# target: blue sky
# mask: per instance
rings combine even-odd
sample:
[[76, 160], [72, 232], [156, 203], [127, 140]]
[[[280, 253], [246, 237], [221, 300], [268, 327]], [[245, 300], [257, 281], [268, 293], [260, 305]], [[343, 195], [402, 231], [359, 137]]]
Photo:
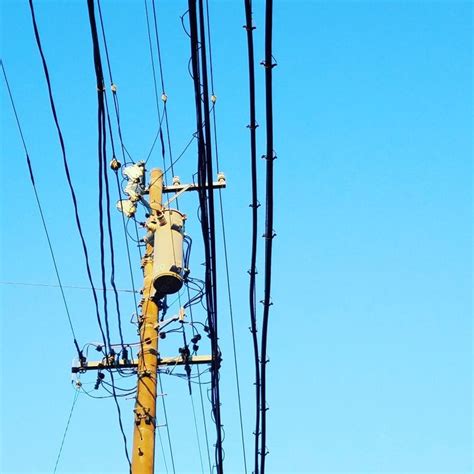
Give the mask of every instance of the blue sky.
[[[274, 49], [278, 67], [274, 70], [276, 231], [269, 350], [269, 419], [267, 473], [472, 473], [472, 193], [472, 6], [470, 2], [381, 2], [275, 1]], [[1, 472], [52, 472], [74, 394], [70, 382], [70, 365], [75, 353], [58, 289], [2, 284]], [[250, 249], [250, 194], [247, 71], [243, 2], [210, 1], [220, 166], [228, 178], [228, 188], [223, 192], [247, 453], [252, 458], [253, 402], [253, 365], [247, 296]], [[64, 284], [88, 286], [84, 267], [27, 2], [2, 1], [2, 56], [10, 79]], [[37, 2], [36, 12], [87, 239], [92, 257], [95, 282], [99, 285], [97, 206], [96, 94], [86, 2]], [[21, 144], [5, 90], [1, 87], [2, 198], [1, 282], [56, 284], [55, 276], [28, 177]], [[157, 127], [143, 3], [102, 1], [114, 78], [118, 85], [125, 142], [135, 160], [146, 158]], [[113, 400], [93, 400], [81, 394], [75, 408], [57, 472], [66, 473], [127, 472]], [[156, 1], [174, 156], [182, 150], [194, 131], [193, 88], [188, 72], [189, 44], [178, 17], [186, 11], [186, 2]], [[222, 250], [220, 245], [220, 343], [223, 351], [222, 392], [226, 472], [243, 472]], [[177, 473], [201, 472], [187, 383], [171, 377], [163, 378]], [[70, 288], [66, 293], [80, 344], [100, 339], [90, 292]], [[120, 215], [112, 212], [118, 252], [117, 287], [130, 288]], [[200, 249], [195, 195], [179, 201], [188, 216], [188, 230], [196, 241], [193, 274], [200, 276]], [[264, 155], [263, 69], [258, 69], [258, 155]], [[255, 1], [256, 61], [263, 59], [264, 3]], [[176, 166], [183, 181], [191, 181], [196, 165], [196, 147], [191, 147]], [[135, 341], [134, 328], [129, 322], [134, 299], [122, 292], [121, 303], [127, 338]], [[121, 402], [126, 434], [131, 441], [133, 399]], [[168, 337], [161, 346], [164, 352], [173, 354], [181, 340]], [[259, 163], [260, 201], [264, 201], [264, 160]], [[157, 472], [166, 472], [162, 452], [157, 444]], [[162, 159], [157, 151], [150, 160], [158, 167]], [[259, 280], [258, 297], [263, 296], [263, 280]]]

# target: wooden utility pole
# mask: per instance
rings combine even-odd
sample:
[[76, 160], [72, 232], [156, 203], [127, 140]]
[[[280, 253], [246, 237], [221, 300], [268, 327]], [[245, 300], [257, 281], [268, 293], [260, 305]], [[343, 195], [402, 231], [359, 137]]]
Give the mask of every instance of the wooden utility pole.
[[[178, 263], [182, 257], [182, 241], [177, 245], [183, 222], [184, 215], [170, 208], [170, 203], [186, 191], [197, 191], [201, 188], [194, 184], [181, 184], [178, 177], [173, 178], [173, 185], [163, 186], [163, 170], [153, 169], [150, 174], [150, 183], [148, 187], [149, 202], [146, 206], [149, 214], [146, 225], [149, 232], [143, 241], [146, 242], [146, 251], [142, 260], [144, 280], [140, 305], [141, 313], [139, 320], [140, 350], [137, 359], [122, 359], [105, 357], [99, 361], [79, 360], [72, 368], [72, 373], [77, 375], [76, 385], [80, 387], [79, 375], [91, 371], [99, 372], [133, 368], [137, 368], [137, 392], [134, 413], [134, 422], [133, 447], [131, 469], [132, 474], [154, 474], [157, 383], [159, 368], [163, 366], [186, 366], [201, 364], [212, 364], [213, 355], [180, 355], [161, 358], [158, 352], [159, 333], [170, 323], [179, 321], [184, 324], [184, 309], [180, 308], [179, 314], [161, 322], [158, 317], [159, 309], [158, 302], [163, 296], [177, 292], [184, 281]], [[142, 196], [131, 199], [134, 187], [124, 193], [129, 194], [131, 204], [124, 206], [124, 201], [119, 201], [118, 208], [130, 218], [135, 212], [135, 203], [139, 200], [144, 203]], [[214, 189], [226, 188], [225, 175], [218, 173], [216, 182], [208, 182], [205, 186]], [[125, 169], [125, 174], [133, 184], [141, 180], [135, 171], [127, 173]], [[175, 194], [163, 207], [162, 198], [163, 193]], [[157, 259], [159, 264], [165, 262], [164, 269], [154, 269]], [[114, 161], [111, 166], [116, 172], [121, 166]], [[157, 228], [165, 230], [160, 232]], [[176, 233], [174, 237], [170, 233]]]
[[[132, 458], [132, 474], [154, 474], [155, 435], [156, 423], [156, 408], [158, 365], [158, 301], [154, 300], [155, 290], [153, 284], [153, 248], [152, 244], [147, 244], [145, 254], [142, 260], [144, 279], [141, 306], [142, 315], [140, 322], [140, 351], [138, 360], [137, 379], [137, 394], [134, 412], [135, 418]], [[163, 171], [159, 169], [152, 169], [149, 190], [150, 217], [155, 218], [162, 210]]]

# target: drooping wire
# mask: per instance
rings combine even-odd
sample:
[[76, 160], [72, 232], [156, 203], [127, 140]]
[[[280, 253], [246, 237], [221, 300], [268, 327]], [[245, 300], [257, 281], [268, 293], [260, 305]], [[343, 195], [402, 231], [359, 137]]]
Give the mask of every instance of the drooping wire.
[[[122, 158], [125, 166], [126, 162], [126, 158], [125, 156], [126, 148], [123, 142], [123, 136], [121, 128], [117, 88], [113, 81], [112, 71], [107, 42], [100, 1], [98, 0], [97, 3], [103, 41], [109, 78], [110, 83], [113, 96], [115, 113], [119, 138], [121, 146]], [[127, 230], [126, 228], [125, 217], [123, 213], [121, 213], [124, 236], [126, 247], [129, 270], [132, 288], [134, 292], [134, 302], [135, 310], [138, 314], [138, 302], [136, 296], [135, 284], [131, 260], [130, 248]], [[111, 130], [110, 115], [108, 109], [107, 96], [105, 96], [106, 101], [107, 119], [108, 117], [109, 131], [113, 145], [113, 135]], [[118, 174], [118, 170], [115, 170], [115, 176], [117, 189], [119, 200], [121, 196], [121, 189]], [[115, 159], [115, 151], [113, 154]]]
[[106, 339], [100, 315], [98, 299], [92, 277], [87, 246], [85, 240], [79, 215], [78, 205], [76, 196], [70, 173], [69, 166], [67, 158], [65, 145], [56, 110], [48, 68], [42, 46], [34, 9], [33, 0], [29, 0], [29, 4], [36, 42], [41, 59], [47, 85], [50, 102], [50, 106], [55, 124], [62, 153], [63, 164], [73, 204], [75, 217], [76, 226], [80, 237], [86, 268], [87, 275], [89, 280], [92, 291], [95, 307], [97, 320], [102, 337], [105, 343]]
[[[107, 177], [106, 172], [106, 129], [104, 99], [104, 81], [96, 21], [95, 14], [94, 0], [89, 0], [87, 2], [93, 47], [94, 65], [96, 74], [97, 84], [98, 114], [98, 143], [99, 165], [99, 220], [100, 240], [101, 270], [103, 286], [105, 289], [105, 258], [104, 241], [102, 195], [102, 185], [104, 180], [106, 184], [106, 194], [109, 194]], [[112, 394], [117, 408], [119, 425], [121, 431], [124, 444], [124, 449], [131, 473], [131, 463], [128, 451], [127, 440], [123, 426], [120, 406], [116, 396], [113, 371], [111, 369], [110, 374], [112, 382]], [[113, 248], [111, 231], [110, 210], [110, 199], [107, 195], [107, 223], [109, 231], [109, 243], [111, 246], [111, 254], [113, 257]], [[109, 333], [107, 311], [107, 302], [106, 291], [103, 292], [104, 308], [104, 314], [108, 340], [109, 338]], [[118, 296], [115, 290], [116, 302], [118, 302]], [[112, 278], [114, 271], [112, 262]], [[122, 348], [123, 346], [123, 338], [121, 334]], [[115, 284], [112, 279], [113, 288]], [[106, 176], [101, 176], [103, 172]]]
[[266, 377], [267, 353], [269, 310], [272, 303], [271, 298], [272, 256], [273, 240], [275, 236], [273, 228], [273, 203], [274, 197], [273, 168], [275, 156], [273, 146], [273, 118], [272, 85], [272, 73], [274, 65], [273, 61], [272, 48], [273, 6], [273, 0], [266, 0], [265, 7], [265, 58], [264, 62], [265, 72], [266, 139], [266, 197], [265, 236], [264, 282], [264, 291], [261, 345], [261, 357], [260, 361], [261, 381], [261, 424], [260, 455], [260, 474], [264, 474], [267, 451], [266, 442], [266, 414], [267, 410], [266, 393]]
[[255, 66], [253, 32], [254, 28], [252, 17], [252, 0], [245, 0], [246, 31], [248, 56], [249, 98], [249, 102], [250, 122], [248, 127], [250, 131], [251, 173], [252, 201], [250, 206], [252, 211], [251, 262], [249, 272], [250, 277], [249, 290], [249, 301], [252, 341], [253, 342], [255, 381], [255, 404], [254, 459], [254, 474], [259, 474], [259, 458], [260, 416], [261, 405], [259, 353], [259, 347], [257, 334], [256, 285], [256, 274], [258, 215], [258, 209], [260, 205], [258, 201], [257, 174], [256, 131], [257, 126], [256, 119], [255, 90]]
[[[188, 0], [190, 35], [192, 76], [194, 85], [197, 131], [198, 137], [198, 192], [201, 215], [201, 225], [203, 238], [205, 258], [205, 271], [206, 303], [208, 316], [209, 334], [211, 342], [211, 352], [213, 359], [211, 365], [211, 398], [213, 418], [216, 426], [215, 461], [217, 474], [223, 473], [222, 427], [220, 405], [219, 371], [221, 360], [221, 355], [218, 343], [217, 308], [216, 253], [215, 232], [214, 197], [212, 188], [208, 189], [206, 184], [212, 182], [212, 161], [211, 134], [209, 110], [209, 100], [205, 28], [203, 1], [199, 0], [199, 28], [196, 0]], [[202, 89], [200, 79], [202, 73]]]
[[119, 109], [120, 111], [118, 96], [117, 91], [118, 89], [113, 80], [112, 73], [111, 65], [106, 37], [105, 30], [100, 2], [100, 0], [97, 0], [97, 4], [98, 8], [99, 16], [106, 59], [110, 82], [114, 105], [116, 119], [119, 138], [121, 146], [123, 164], [126, 165], [127, 161], [125, 154], [126, 153], [130, 159], [133, 164], [134, 161], [124, 144], [123, 136], [121, 126], [120, 116]]
[[[234, 369], [236, 380], [236, 387], [238, 403], [241, 440], [242, 452], [243, 456], [244, 472], [247, 473], [247, 464], [245, 442], [242, 408], [241, 397], [237, 350], [235, 335], [234, 315], [233, 311], [231, 287], [225, 225], [224, 210], [222, 194], [222, 190], [218, 190], [220, 216], [222, 231], [227, 291], [231, 329], [234, 365]], [[213, 100], [215, 100], [213, 67], [211, 43], [210, 22], [209, 7], [208, 0], [206, 0], [206, 17], [208, 38], [211, 91]], [[219, 171], [219, 159], [217, 133], [216, 109], [214, 105], [211, 110], [214, 136], [214, 151], [216, 158], [216, 164]]]
[[0, 61], [7, 89], [21, 139], [25, 153], [25, 156], [29, 173], [30, 180], [32, 185], [38, 209], [46, 237], [52, 260], [56, 276], [60, 290], [73, 340], [80, 361], [83, 362], [83, 354], [79, 347], [75, 333], [69, 309], [65, 295], [64, 290], [53, 248], [43, 211], [35, 181], [31, 162], [23, 133], [16, 108], [4, 65], [2, 59]]
[[71, 420], [75, 406], [79, 396], [79, 390], [75, 390], [75, 392], [72, 405], [69, 413], [66, 425], [61, 442], [59, 450], [57, 456], [54, 468], [53, 473], [54, 474], [57, 472], [57, 468], [59, 463], [63, 448], [68, 431]]

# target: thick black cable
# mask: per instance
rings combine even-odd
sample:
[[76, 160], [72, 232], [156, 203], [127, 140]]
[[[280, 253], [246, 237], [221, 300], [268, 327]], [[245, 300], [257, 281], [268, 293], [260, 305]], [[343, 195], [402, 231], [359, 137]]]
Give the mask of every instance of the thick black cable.
[[273, 6], [273, 0], [266, 0], [265, 9], [265, 58], [264, 62], [265, 72], [265, 93], [266, 115], [266, 197], [265, 240], [264, 286], [263, 310], [261, 344], [261, 357], [260, 361], [261, 369], [261, 422], [260, 457], [260, 474], [264, 474], [267, 450], [266, 443], [266, 414], [267, 410], [266, 393], [266, 377], [267, 351], [269, 312], [271, 301], [272, 254], [272, 245], [274, 236], [273, 223], [273, 166], [274, 162], [273, 137], [273, 114], [272, 91], [272, 73], [273, 69], [272, 40]]
[[208, 83], [206, 33], [203, 0], [199, 0], [199, 28], [203, 98], [204, 126], [205, 139], [204, 144], [205, 153], [204, 155], [206, 171], [201, 177], [201, 185], [207, 192], [207, 209], [209, 244], [210, 249], [208, 271], [209, 286], [206, 290], [206, 295], [209, 295], [209, 288], [212, 293], [212, 298], [207, 298], [209, 311], [212, 318], [212, 326], [210, 326], [212, 352], [214, 356], [219, 358], [214, 370], [212, 387], [213, 411], [217, 430], [216, 451], [216, 469], [219, 474], [223, 472], [222, 424], [221, 420], [220, 403], [219, 371], [220, 361], [220, 352], [218, 344], [217, 291], [216, 264], [215, 223], [214, 200], [214, 192], [212, 188], [207, 189], [205, 184], [213, 182], [213, 172], [211, 138], [211, 124], [209, 108], [209, 88]]
[[[120, 119], [118, 98], [115, 83], [114, 85], [110, 58], [109, 54], [107, 41], [101, 8], [99, 0], [97, 0], [97, 4], [104, 47], [108, 72], [111, 88], [113, 94], [114, 106], [118, 132], [124, 164], [126, 164], [126, 160], [125, 153], [126, 149], [124, 145]], [[122, 219], [122, 223], [127, 253], [128, 262], [132, 288], [134, 292], [134, 303], [136, 312], [138, 313], [138, 304], [136, 296], [135, 284], [132, 267], [128, 234], [126, 228], [124, 213], [121, 213]], [[107, 96], [105, 94], [105, 102], [110, 135], [114, 158], [115, 158], [115, 154], [113, 142], [113, 136], [111, 128], [111, 123], [107, 100]], [[121, 194], [121, 189], [117, 170], [115, 173], [118, 196], [120, 200]]]
[[[199, 1], [199, 34], [196, 1], [188, 0], [191, 44], [191, 56], [192, 74], [194, 85], [198, 142], [198, 170], [199, 200], [201, 212], [201, 223], [203, 238], [205, 258], [205, 279], [209, 332], [213, 361], [211, 365], [211, 395], [213, 416], [216, 426], [217, 437], [215, 446], [216, 466], [217, 473], [221, 474], [223, 470], [222, 428], [220, 408], [219, 371], [221, 356], [218, 344], [217, 317], [217, 301], [216, 268], [214, 198], [212, 189], [207, 189], [207, 183], [212, 181], [212, 164], [211, 135], [209, 115], [209, 101], [204, 13], [202, 0]], [[200, 53], [202, 80], [202, 91], [201, 89], [199, 60], [199, 51]]]
[[254, 474], [259, 474], [259, 457], [260, 419], [261, 402], [260, 397], [260, 381], [259, 348], [257, 333], [256, 286], [256, 273], [258, 218], [258, 210], [259, 204], [258, 199], [257, 176], [256, 127], [257, 129], [256, 117], [255, 92], [255, 66], [253, 32], [254, 29], [252, 17], [252, 0], [245, 0], [246, 31], [248, 56], [249, 98], [249, 104], [250, 122], [248, 127], [250, 131], [251, 174], [252, 201], [250, 206], [252, 210], [251, 259], [249, 273], [250, 277], [249, 288], [249, 298], [250, 318], [254, 357], [255, 385], [255, 404], [254, 459]]
[[64, 141], [57, 114], [53, 96], [49, 72], [42, 47], [34, 10], [33, 1], [29, 0], [32, 22], [37, 46], [41, 58], [49, 95], [51, 109], [59, 140], [62, 153], [63, 164], [74, 208], [76, 226], [80, 237], [86, 266], [86, 270], [92, 291], [95, 307], [97, 320], [102, 337], [105, 342], [106, 339], [100, 316], [98, 297], [96, 292], [92, 277], [87, 246], [85, 240], [79, 215], [77, 200], [69, 169]]
[[123, 136], [121, 126], [120, 116], [119, 109], [119, 102], [117, 92], [117, 87], [114, 83], [113, 79], [112, 74], [111, 64], [109, 54], [102, 13], [100, 2], [100, 0], [97, 0], [97, 3], [103, 41], [109, 77], [113, 98], [118, 133], [121, 146], [123, 165], [128, 163], [125, 154], [126, 152], [130, 159], [133, 163], [133, 161], [124, 144]]
[[[245, 474], [247, 474], [247, 461], [245, 443], [244, 429], [241, 398], [237, 351], [235, 335], [234, 315], [233, 310], [230, 277], [226, 234], [222, 190], [218, 189], [220, 216], [222, 231], [225, 266], [227, 293], [229, 306], [234, 364], [234, 370], [236, 377], [236, 386], [239, 414], [239, 418], [244, 470]], [[208, 0], [205, 1], [206, 13], [207, 33], [209, 53], [209, 66], [211, 89], [211, 93], [215, 102], [214, 87], [214, 80], [211, 41], [209, 5]], [[219, 169], [219, 160], [217, 132], [216, 108], [214, 103], [211, 110], [213, 131], [214, 135], [214, 150], [217, 168]]]
[[[103, 166], [103, 173], [105, 186], [107, 226], [110, 254], [110, 266], [111, 264], [110, 283], [114, 293], [114, 297], [120, 341], [122, 345], [122, 350], [124, 350], [123, 339], [124, 341], [121, 320], [121, 313], [118, 292], [115, 281], [115, 254], [113, 236], [112, 232], [111, 213], [110, 211], [111, 205], [109, 183], [107, 171], [107, 163], [105, 149], [105, 137], [104, 139]], [[106, 94], [104, 92], [105, 106], [106, 114], [113, 156], [115, 160], [115, 149], [107, 98]], [[104, 131], [104, 138], [105, 136], [105, 129]], [[104, 130], [105, 128], [105, 122], [104, 124]]]
[[[96, 74], [97, 84], [98, 114], [98, 143], [99, 165], [99, 219], [100, 241], [101, 271], [103, 286], [105, 289], [105, 257], [104, 240], [103, 217], [102, 194], [103, 179], [106, 183], [106, 192], [108, 195], [108, 182], [107, 177], [103, 178], [102, 174], [106, 174], [106, 129], [104, 99], [104, 81], [100, 51], [94, 5], [94, 0], [87, 1], [93, 48], [94, 65]], [[117, 408], [119, 425], [124, 443], [124, 449], [131, 473], [131, 463], [128, 451], [127, 440], [123, 426], [120, 407], [115, 390], [113, 371], [110, 372], [112, 383], [112, 393]], [[107, 334], [107, 339], [109, 336], [107, 301], [106, 291], [103, 292], [104, 312]], [[107, 210], [109, 233], [110, 239], [112, 240], [111, 232], [110, 211], [110, 197], [107, 200]], [[114, 292], [118, 301], [117, 291]], [[113, 248], [112, 244], [111, 253]]]

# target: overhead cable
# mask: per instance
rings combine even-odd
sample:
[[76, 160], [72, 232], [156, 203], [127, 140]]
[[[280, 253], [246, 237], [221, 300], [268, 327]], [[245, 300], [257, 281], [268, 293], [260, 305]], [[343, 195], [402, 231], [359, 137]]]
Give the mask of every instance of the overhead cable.
[[53, 264], [65, 309], [74, 344], [80, 361], [82, 364], [83, 356], [78, 344], [64, 290], [51, 240], [37, 189], [32, 166], [19, 118], [16, 108], [4, 65], [2, 59], [0, 61], [7, 89], [21, 139], [25, 153], [26, 162], [28, 167], [30, 180], [32, 185], [37, 205], [46, 237]]
[[273, 169], [275, 156], [273, 146], [273, 114], [272, 81], [273, 62], [272, 47], [273, 5], [273, 0], [266, 0], [265, 7], [265, 59], [263, 64], [265, 68], [265, 98], [266, 120], [266, 203], [265, 228], [264, 289], [261, 347], [261, 357], [260, 361], [261, 371], [261, 424], [260, 455], [260, 474], [264, 474], [267, 451], [266, 442], [266, 414], [267, 410], [266, 391], [266, 382], [267, 350], [268, 334], [269, 312], [271, 303], [272, 253], [274, 233], [273, 224], [273, 201], [274, 197], [273, 184]]
[[80, 237], [86, 268], [87, 275], [89, 280], [92, 291], [95, 307], [97, 320], [102, 337], [105, 340], [106, 339], [100, 315], [98, 299], [92, 277], [87, 246], [83, 232], [79, 214], [77, 199], [71, 177], [67, 158], [65, 145], [56, 110], [48, 68], [41, 43], [41, 41], [34, 10], [33, 0], [29, 0], [29, 3], [36, 42], [41, 59], [47, 85], [50, 102], [50, 106], [55, 124], [62, 153], [63, 164], [73, 204], [76, 226]]
[[256, 266], [257, 253], [258, 209], [260, 205], [258, 201], [257, 168], [256, 135], [257, 124], [256, 120], [255, 81], [255, 69], [254, 48], [253, 31], [254, 29], [252, 15], [252, 0], [245, 0], [246, 33], [247, 39], [248, 63], [250, 122], [248, 126], [250, 131], [251, 173], [251, 179], [252, 197], [250, 206], [252, 210], [251, 259], [249, 273], [250, 277], [249, 288], [249, 298], [250, 318], [254, 357], [255, 385], [255, 403], [254, 456], [254, 474], [259, 474], [259, 446], [261, 426], [260, 425], [260, 414], [261, 407], [259, 351], [257, 332], [256, 287], [256, 277], [257, 273]]
[[[244, 466], [244, 472], [247, 473], [247, 465], [243, 419], [238, 364], [237, 347], [235, 335], [235, 329], [233, 313], [232, 297], [226, 235], [224, 209], [222, 194], [222, 190], [218, 189], [220, 217], [222, 230], [223, 245], [225, 265], [227, 293], [228, 300], [232, 340], [234, 369], [235, 375], [240, 427], [241, 442], [243, 458], [242, 459]], [[213, 104], [211, 111], [214, 137], [214, 151], [216, 159], [216, 164], [219, 171], [219, 158], [217, 132], [217, 123], [216, 116], [214, 80], [212, 55], [211, 40], [209, 5], [208, 0], [205, 1], [206, 10], [206, 15], [207, 33], [209, 53], [209, 66], [211, 90], [212, 95], [211, 100]]]
[[[99, 218], [100, 240], [101, 268], [102, 284], [105, 289], [105, 261], [103, 219], [102, 194], [102, 185], [104, 180], [106, 188], [107, 222], [112, 261], [111, 283], [114, 289], [116, 289], [114, 280], [113, 241], [111, 232], [110, 203], [106, 165], [106, 132], [104, 98], [104, 81], [98, 36], [95, 14], [94, 0], [87, 1], [93, 47], [94, 65], [96, 74], [97, 84], [98, 114], [98, 144], [99, 166]], [[123, 426], [120, 407], [115, 390], [113, 371], [110, 372], [112, 383], [112, 394], [116, 405], [118, 416], [119, 426], [123, 439], [125, 453], [131, 473], [131, 463], [128, 451], [127, 440]], [[106, 326], [108, 343], [110, 348], [109, 331], [107, 313], [107, 298], [105, 290], [103, 293], [104, 307], [104, 314]], [[115, 291], [117, 309], [119, 318], [120, 317], [117, 292]], [[122, 345], [123, 347], [123, 337], [120, 333]]]

